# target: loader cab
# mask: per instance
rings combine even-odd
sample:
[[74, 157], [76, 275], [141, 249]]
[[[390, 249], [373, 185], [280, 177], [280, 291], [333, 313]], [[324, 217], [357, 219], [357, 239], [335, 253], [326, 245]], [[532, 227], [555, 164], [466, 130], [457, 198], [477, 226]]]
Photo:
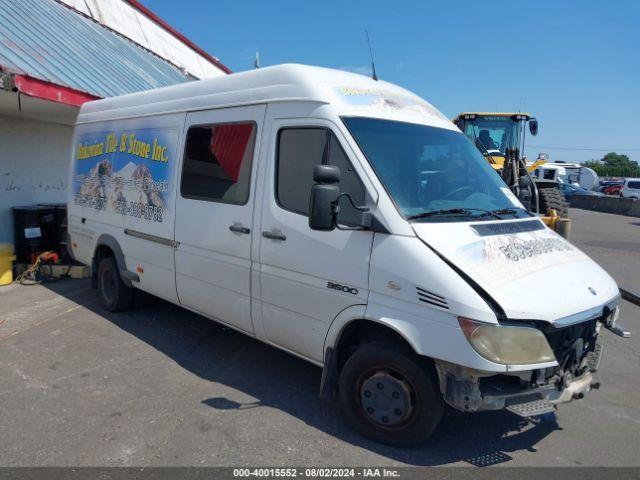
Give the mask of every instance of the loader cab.
[[539, 167], [546, 163], [546, 159], [530, 163], [523, 156], [527, 124], [531, 135], [538, 135], [538, 121], [527, 113], [463, 112], [452, 121], [474, 144], [528, 210], [547, 216], [552, 215], [552, 209], [565, 219], [568, 215], [568, 206], [559, 188], [558, 171]]
[[498, 170], [503, 167], [507, 150], [516, 149], [523, 153], [526, 124], [529, 124], [530, 133], [536, 136], [538, 129], [537, 120], [526, 113], [493, 113], [465, 112], [457, 116], [453, 121], [456, 125], [476, 146], [487, 159], [494, 169]]

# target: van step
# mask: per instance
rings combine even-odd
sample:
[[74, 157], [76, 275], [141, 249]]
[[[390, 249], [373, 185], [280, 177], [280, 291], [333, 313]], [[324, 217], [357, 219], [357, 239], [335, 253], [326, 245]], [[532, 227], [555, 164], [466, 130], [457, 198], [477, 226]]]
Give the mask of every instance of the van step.
[[506, 409], [522, 417], [526, 418], [554, 412], [555, 406], [544, 399], [538, 399], [531, 401], [509, 405]]

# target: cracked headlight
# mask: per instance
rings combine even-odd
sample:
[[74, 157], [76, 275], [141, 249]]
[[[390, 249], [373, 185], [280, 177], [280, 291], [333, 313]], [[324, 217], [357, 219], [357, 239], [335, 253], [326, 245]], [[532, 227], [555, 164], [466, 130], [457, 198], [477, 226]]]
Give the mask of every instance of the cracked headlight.
[[458, 317], [459, 323], [464, 334], [476, 352], [486, 359], [496, 363], [513, 365], [542, 363], [556, 361], [555, 357], [543, 333], [537, 329], [525, 326], [497, 325], [477, 321], [463, 317]]

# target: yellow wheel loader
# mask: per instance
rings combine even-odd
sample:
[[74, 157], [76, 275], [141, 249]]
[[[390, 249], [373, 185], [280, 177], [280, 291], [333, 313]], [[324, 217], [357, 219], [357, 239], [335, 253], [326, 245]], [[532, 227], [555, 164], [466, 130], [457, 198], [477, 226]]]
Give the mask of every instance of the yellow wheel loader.
[[[556, 218], [568, 218], [568, 205], [560, 187], [560, 182], [557, 176], [557, 169], [544, 169], [546, 159], [542, 158], [533, 163], [528, 164], [526, 158], [522, 156], [524, 150], [525, 132], [527, 125], [531, 135], [538, 135], [538, 121], [527, 113], [498, 112], [465, 112], [458, 115], [453, 121], [463, 133], [469, 137], [513, 192], [528, 209], [543, 216], [548, 224], [555, 226]], [[534, 176], [531, 172], [538, 172]]]

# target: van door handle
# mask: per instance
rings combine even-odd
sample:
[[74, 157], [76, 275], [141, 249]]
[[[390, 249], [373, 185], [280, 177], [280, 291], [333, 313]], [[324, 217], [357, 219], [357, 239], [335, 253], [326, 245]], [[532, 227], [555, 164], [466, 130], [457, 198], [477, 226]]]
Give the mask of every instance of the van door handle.
[[249, 234], [250, 233], [250, 229], [241, 225], [242, 224], [236, 223], [230, 226], [229, 225], [229, 230], [233, 232], [245, 234]]
[[265, 238], [276, 240], [284, 241], [286, 240], [286, 236], [279, 230], [275, 230], [271, 231], [263, 231], [261, 235]]

